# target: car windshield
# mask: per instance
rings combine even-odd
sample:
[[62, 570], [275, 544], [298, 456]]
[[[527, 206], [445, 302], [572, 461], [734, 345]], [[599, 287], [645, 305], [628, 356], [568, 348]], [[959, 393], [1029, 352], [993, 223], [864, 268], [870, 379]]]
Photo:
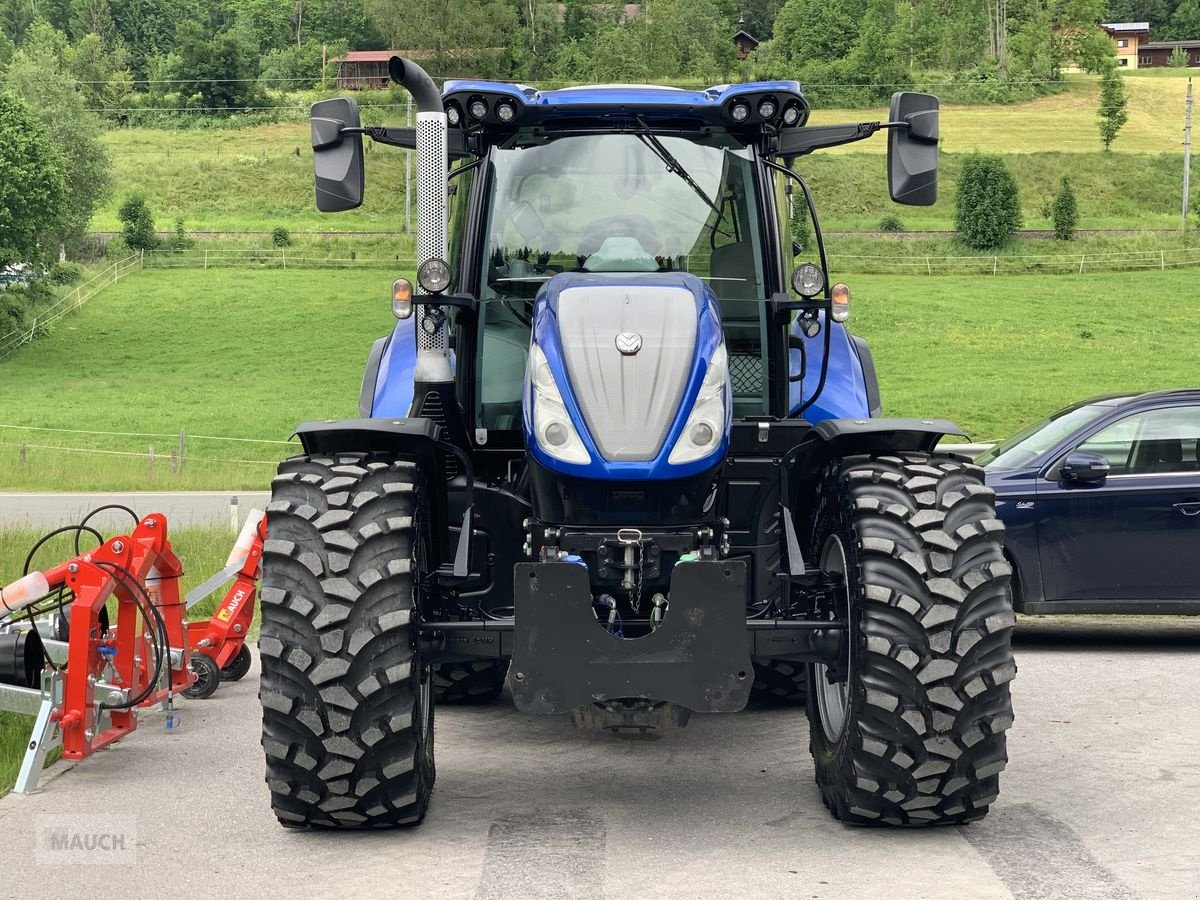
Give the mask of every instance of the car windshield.
[[[486, 236], [483, 299], [531, 299], [542, 284], [558, 272], [632, 272], [687, 271], [706, 280], [720, 299], [764, 299], [762, 254], [751, 154], [729, 135], [705, 135], [703, 144], [686, 137], [627, 133], [562, 136], [541, 144], [523, 145], [521, 135], [511, 147], [496, 149], [491, 156], [491, 199]], [[667, 161], [672, 158], [689, 178]]]
[[975, 460], [976, 464], [995, 470], [1012, 470], [1028, 465], [1077, 430], [1087, 425], [1113, 408], [1110, 404], [1091, 403], [1058, 412], [979, 455]]

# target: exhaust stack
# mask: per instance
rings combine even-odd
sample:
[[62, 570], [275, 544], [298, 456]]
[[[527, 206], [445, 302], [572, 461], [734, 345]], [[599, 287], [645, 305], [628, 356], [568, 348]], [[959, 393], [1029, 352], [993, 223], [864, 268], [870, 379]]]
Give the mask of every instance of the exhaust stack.
[[[392, 80], [410, 91], [417, 106], [416, 129], [418, 226], [417, 245], [417, 267], [431, 259], [447, 259], [448, 180], [447, 119], [440, 95], [431, 77], [416, 63], [393, 56], [389, 62], [389, 74]], [[449, 358], [447, 321], [444, 311], [437, 307], [423, 306], [417, 330], [418, 355], [414, 375], [415, 382], [437, 383], [454, 381]]]

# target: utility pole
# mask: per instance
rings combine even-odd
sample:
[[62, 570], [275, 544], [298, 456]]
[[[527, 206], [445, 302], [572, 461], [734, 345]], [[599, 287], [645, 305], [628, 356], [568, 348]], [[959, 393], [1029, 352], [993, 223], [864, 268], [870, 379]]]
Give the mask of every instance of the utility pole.
[[[413, 234], [413, 150], [407, 150], [404, 154], [404, 234]], [[404, 101], [404, 125], [413, 125], [413, 95], [406, 91]]]
[[1189, 206], [1190, 159], [1191, 145], [1191, 134], [1193, 99], [1192, 82], [1190, 77], [1188, 81], [1187, 92], [1184, 139], [1184, 158], [1181, 230], [1186, 232]]

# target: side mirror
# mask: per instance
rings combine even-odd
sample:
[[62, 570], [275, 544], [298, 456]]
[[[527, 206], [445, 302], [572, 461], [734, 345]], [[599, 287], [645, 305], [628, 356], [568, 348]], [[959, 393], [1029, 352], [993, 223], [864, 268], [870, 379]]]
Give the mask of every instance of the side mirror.
[[939, 104], [937, 98], [931, 95], [911, 92], [896, 92], [892, 97], [889, 122], [907, 122], [908, 128], [896, 127], [889, 130], [888, 143], [888, 176], [889, 192], [893, 201], [906, 205], [921, 206], [932, 206], [937, 200], [937, 182], [939, 123]]
[[364, 156], [361, 133], [345, 134], [344, 129], [360, 127], [359, 109], [356, 101], [347, 97], [316, 102], [311, 109], [311, 128], [315, 175], [317, 208], [323, 212], [335, 212], [353, 209], [361, 205], [364, 193]]
[[1110, 469], [1110, 465], [1107, 459], [1100, 454], [1090, 451], [1076, 450], [1069, 453], [1061, 467], [1061, 476], [1064, 481], [1080, 484], [1098, 484], [1103, 482], [1107, 479]]

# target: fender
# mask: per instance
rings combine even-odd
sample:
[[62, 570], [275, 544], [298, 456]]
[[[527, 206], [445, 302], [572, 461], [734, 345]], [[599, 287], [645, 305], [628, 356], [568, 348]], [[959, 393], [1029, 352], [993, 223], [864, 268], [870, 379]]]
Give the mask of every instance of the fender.
[[964, 431], [947, 419], [883, 418], [861, 418], [857, 419], [826, 419], [816, 424], [781, 460], [781, 499], [783, 503], [784, 536], [790, 574], [804, 575], [805, 565], [792, 511], [804, 508], [800, 498], [817, 498], [826, 467], [833, 460], [868, 454], [895, 452], [932, 452], [942, 437], [949, 435], [965, 437]]
[[[435, 570], [445, 562], [453, 560], [455, 577], [466, 577], [469, 570], [468, 554], [472, 529], [470, 525], [473, 508], [473, 469], [469, 456], [456, 446], [443, 439], [442, 426], [428, 418], [401, 418], [395, 419], [364, 418], [354, 419], [310, 421], [298, 425], [293, 436], [299, 437], [306, 455], [380, 451], [399, 454], [414, 460], [426, 476], [426, 494], [433, 538], [431, 570]], [[451, 548], [447, 490], [446, 452], [455, 456], [465, 475], [465, 512], [457, 548]]]

